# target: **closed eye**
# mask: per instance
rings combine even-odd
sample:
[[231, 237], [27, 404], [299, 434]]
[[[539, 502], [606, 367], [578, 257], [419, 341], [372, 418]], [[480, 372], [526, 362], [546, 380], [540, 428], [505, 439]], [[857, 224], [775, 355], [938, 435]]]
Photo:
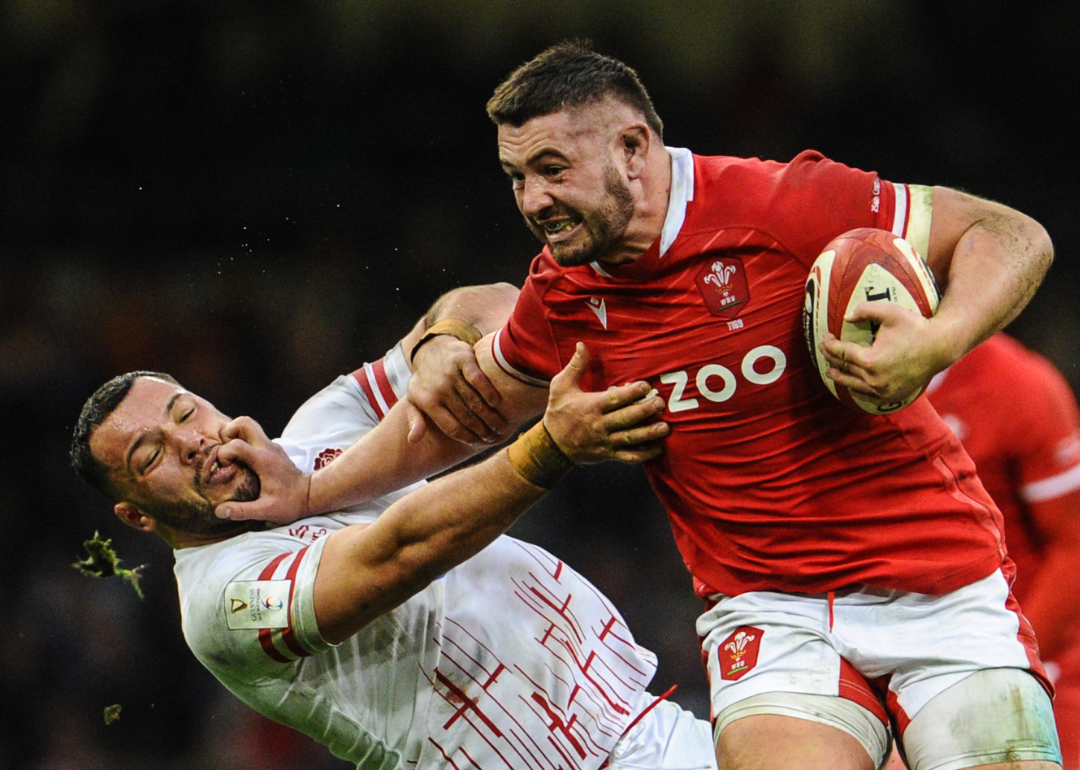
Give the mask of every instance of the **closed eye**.
[[161, 449], [158, 445], [147, 455], [145, 460], [140, 467], [140, 474], [145, 475], [154, 465], [161, 453]]

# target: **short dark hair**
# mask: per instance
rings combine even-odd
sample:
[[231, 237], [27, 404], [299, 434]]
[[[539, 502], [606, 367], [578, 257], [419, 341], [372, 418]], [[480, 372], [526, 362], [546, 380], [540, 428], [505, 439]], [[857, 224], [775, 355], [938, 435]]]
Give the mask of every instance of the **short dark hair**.
[[531, 119], [604, 99], [609, 95], [640, 111], [651, 129], [662, 139], [663, 125], [644, 86], [634, 70], [622, 62], [594, 51], [589, 40], [572, 40], [552, 46], [516, 69], [498, 86], [487, 104], [488, 115], [498, 125], [508, 124], [519, 128]]
[[135, 380], [144, 377], [156, 378], [179, 385], [171, 375], [159, 372], [140, 370], [117, 376], [98, 388], [85, 404], [75, 427], [69, 455], [71, 463], [79, 477], [111, 499], [114, 495], [110, 483], [107, 467], [91, 452], [89, 444], [92, 434], [126, 398]]

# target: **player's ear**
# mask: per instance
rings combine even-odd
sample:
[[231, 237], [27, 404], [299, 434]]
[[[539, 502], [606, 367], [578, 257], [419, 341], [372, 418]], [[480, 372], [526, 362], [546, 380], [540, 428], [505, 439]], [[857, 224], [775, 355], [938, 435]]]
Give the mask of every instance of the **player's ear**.
[[121, 521], [130, 526], [143, 531], [150, 532], [154, 531], [156, 525], [156, 521], [132, 504], [125, 502], [119, 502], [114, 507], [114, 512]]
[[620, 133], [620, 137], [628, 176], [632, 179], [637, 177], [644, 171], [652, 137], [645, 123], [636, 122], [625, 126]]

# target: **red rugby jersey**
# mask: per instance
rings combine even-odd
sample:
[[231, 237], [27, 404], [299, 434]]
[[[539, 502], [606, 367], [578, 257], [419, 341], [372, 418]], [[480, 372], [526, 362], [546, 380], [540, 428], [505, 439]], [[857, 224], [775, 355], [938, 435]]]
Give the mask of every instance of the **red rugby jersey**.
[[685, 150], [673, 150], [672, 194], [663, 234], [641, 258], [625, 266], [558, 267], [546, 248], [535, 260], [512, 317], [493, 341], [495, 358], [508, 373], [532, 384], [544, 384], [567, 363], [579, 339], [588, 345], [594, 361], [584, 387], [595, 390], [640, 379], [648, 380], [669, 403], [663, 418], [673, 426], [664, 455], [644, 466], [669, 514], [675, 537], [700, 595], [767, 589], [818, 593], [860, 583], [934, 594], [952, 590], [989, 574], [1004, 562], [1000, 514], [975, 477], [973, 464], [924, 397], [898, 413], [876, 417], [840, 403], [827, 392], [806, 349], [801, 322], [804, 285], [810, 265], [830, 238], [855, 227], [876, 227], [907, 235], [909, 189], [805, 151], [788, 164], [738, 158], [693, 156]]
[[[1043, 556], [1053, 538], [1065, 543], [1080, 542], [1080, 517], [1042, 504], [1080, 491], [1080, 411], [1069, 384], [1050, 362], [1006, 335], [998, 333], [933, 380], [927, 395], [946, 423], [953, 429], [974, 461], [983, 484], [1002, 511], [1009, 554], [1017, 568], [1015, 592], [1022, 605], [1043, 568]], [[1076, 639], [1069, 654], [1054, 655], [1059, 663], [1066, 657], [1080, 671], [1080, 638]], [[1061, 591], [1074, 590], [1066, 584], [1072, 575], [1055, 582]], [[1039, 618], [1043, 624], [1054, 621], [1050, 618]]]

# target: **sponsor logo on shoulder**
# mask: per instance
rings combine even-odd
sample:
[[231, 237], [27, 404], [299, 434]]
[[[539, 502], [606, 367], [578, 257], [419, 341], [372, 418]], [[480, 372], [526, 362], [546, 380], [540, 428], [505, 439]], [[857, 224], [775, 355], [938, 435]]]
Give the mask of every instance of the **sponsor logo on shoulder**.
[[287, 602], [290, 588], [290, 580], [271, 580], [269, 581], [238, 581], [229, 583], [225, 588], [224, 605], [229, 630], [260, 629], [277, 629], [289, 627]]

